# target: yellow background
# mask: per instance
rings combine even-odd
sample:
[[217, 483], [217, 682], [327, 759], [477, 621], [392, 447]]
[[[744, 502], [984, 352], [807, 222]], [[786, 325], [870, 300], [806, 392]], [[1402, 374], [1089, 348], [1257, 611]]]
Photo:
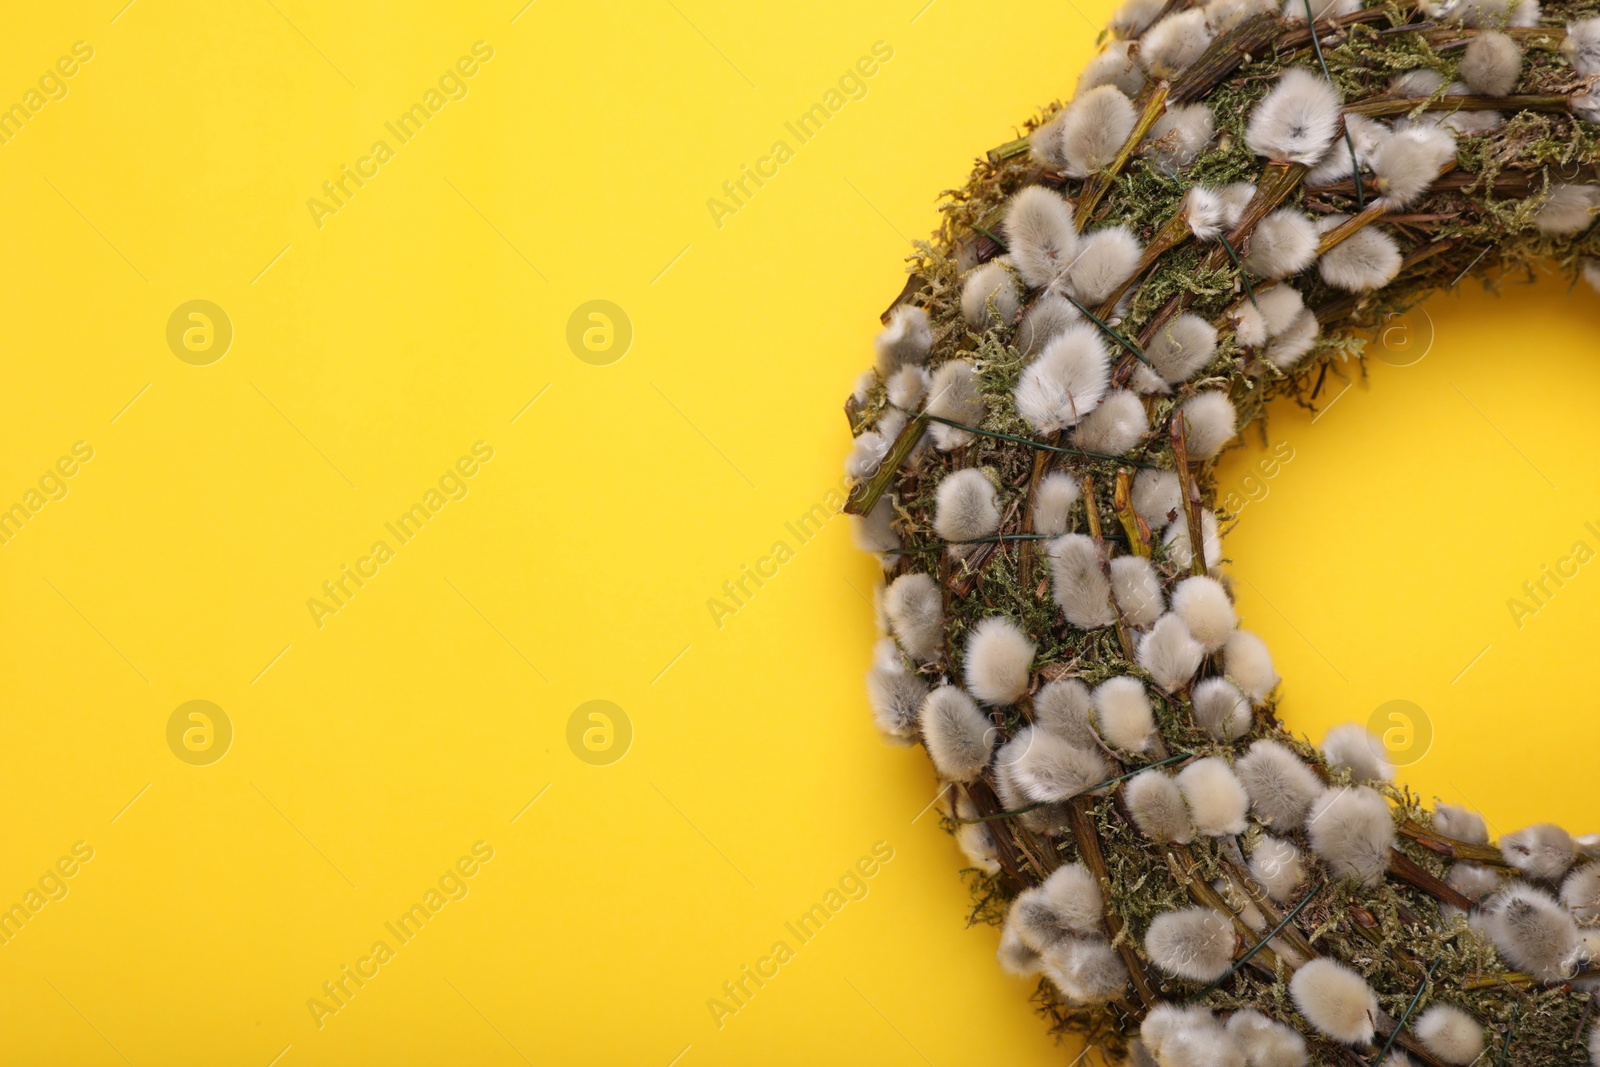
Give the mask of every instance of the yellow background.
[[[922, 753], [880, 744], [863, 703], [875, 566], [851, 548], [842, 518], [803, 545], [785, 529], [837, 487], [847, 440], [840, 404], [869, 355], [877, 314], [898, 291], [907, 243], [934, 227], [934, 198], [1039, 104], [1068, 91], [1111, 4], [824, 3], [776, 7], [705, 0], [364, 5], [109, 0], [13, 9], [0, 38], [0, 102], [16, 101], [79, 39], [95, 55], [0, 153], [6, 222], [0, 505], [10, 506], [80, 439], [95, 455], [0, 553], [3, 598], [0, 907], [21, 899], [78, 840], [95, 854], [0, 952], [0, 1059], [13, 1064], [786, 1063], [1065, 1062], [1015, 983], [993, 966], [994, 930], [967, 928], [958, 852], [925, 810], [934, 786]], [[1422, 792], [1480, 804], [1500, 831], [1545, 817], [1594, 831], [1592, 637], [1600, 612], [1600, 563], [1517, 630], [1503, 602], [1600, 520], [1600, 470], [1591, 460], [1599, 299], [1552, 283], [1509, 299], [1435, 302], [1427, 357], [1373, 374], [1317, 418], [1280, 408], [1271, 429], [1296, 450], [1231, 536], [1245, 618], [1277, 651], [1290, 723], [1311, 733], [1400, 697], [1429, 713], [1437, 740], [1407, 777]], [[479, 440], [494, 460], [320, 630], [305, 606]], [[453, 901], [319, 1029], [307, 1004], [479, 840], [496, 851]], [[216, 702], [234, 724], [232, 750], [209, 767], [181, 763], [165, 742], [172, 710], [195, 698]], [[225, 308], [236, 336], [220, 362], [189, 366], [166, 347], [168, 315], [197, 297]], [[625, 308], [635, 338], [620, 362], [589, 366], [566, 345], [568, 315], [594, 298]], [[621, 761], [592, 767], [568, 749], [568, 716], [594, 698], [622, 707], [634, 736]], [[409, 145], [384, 130], [480, 39], [495, 53]], [[894, 55], [808, 145], [784, 130], [880, 40]], [[809, 945], [785, 930], [881, 840], [894, 856]], [[397, 154], [319, 229], [305, 203], [383, 137]], [[706, 1002], [783, 938], [796, 957], [719, 1029]], [[705, 202], [781, 138], [795, 156], [719, 228]], [[782, 539], [795, 555], [719, 628], [705, 603]], [[1240, 485], [1251, 457], [1234, 455], [1223, 486]]]

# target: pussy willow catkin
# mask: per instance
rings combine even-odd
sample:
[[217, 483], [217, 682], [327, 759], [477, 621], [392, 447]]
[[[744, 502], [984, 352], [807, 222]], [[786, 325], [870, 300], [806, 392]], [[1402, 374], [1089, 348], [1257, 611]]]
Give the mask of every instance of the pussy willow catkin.
[[1213, 461], [1275, 395], [1315, 405], [1328, 377], [1356, 369], [1369, 327], [1476, 274], [1502, 277], [1544, 264], [1600, 284], [1600, 16], [1596, 1], [1464, 0], [1443, 4], [1363, 6], [1360, 0], [1128, 0], [1068, 102], [1029, 122], [1027, 136], [993, 150], [945, 207], [942, 232], [919, 250], [847, 410], [856, 440], [848, 460], [856, 538], [885, 568], [868, 694], [879, 729], [895, 742], [923, 745], [943, 783], [945, 820], [969, 860], [976, 918], [1001, 924], [1000, 966], [1037, 984], [1035, 999], [1052, 1024], [1140, 1067], [1294, 1067], [1305, 1064], [1600, 1065], [1600, 838], [1539, 824], [1491, 841], [1482, 817], [1446, 804], [1429, 809], [1394, 784], [1383, 746], [1360, 725], [1334, 728], [1317, 749], [1284, 730], [1273, 713], [1279, 679], [1264, 641], [1239, 625], [1225, 568]]

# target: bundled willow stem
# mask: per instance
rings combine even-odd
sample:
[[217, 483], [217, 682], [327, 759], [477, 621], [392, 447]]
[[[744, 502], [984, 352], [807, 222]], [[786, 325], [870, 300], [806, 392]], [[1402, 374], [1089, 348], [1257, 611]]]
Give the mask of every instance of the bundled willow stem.
[[1457, 0], [1441, 6], [1290, 0], [1283, 10], [1264, 0], [1130, 0], [1071, 103], [1046, 110], [1021, 136], [992, 150], [947, 204], [938, 238], [921, 247], [877, 342], [877, 362], [848, 402], [857, 481], [848, 502], [860, 543], [884, 564], [884, 632], [867, 685], [878, 725], [896, 741], [924, 744], [941, 778], [963, 786], [945, 814], [974, 870], [974, 917], [1002, 923], [1001, 964], [1040, 983], [1034, 999], [1059, 1031], [1075, 1031], [1139, 1067], [1365, 1065], [1481, 1063], [1526, 1067], [1600, 1062], [1591, 995], [1600, 983], [1600, 842], [1539, 825], [1492, 843], [1481, 817], [1444, 805], [1430, 811], [1394, 783], [1380, 743], [1358, 726], [1335, 727], [1317, 749], [1284, 729], [1274, 714], [1278, 678], [1265, 643], [1239, 625], [1222, 550], [1215, 459], [1274, 397], [1315, 405], [1325, 377], [1362, 357], [1370, 329], [1474, 274], [1498, 279], [1546, 267], [1599, 279], [1600, 29], [1589, 0]]

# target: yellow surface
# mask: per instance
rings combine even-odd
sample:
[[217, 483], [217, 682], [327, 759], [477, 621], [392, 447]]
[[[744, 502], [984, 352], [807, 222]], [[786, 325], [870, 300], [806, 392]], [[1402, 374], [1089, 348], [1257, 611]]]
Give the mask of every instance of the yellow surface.
[[[0, 551], [7, 742], [0, 751], [0, 901], [28, 914], [0, 947], [0, 1059], [8, 1063], [145, 1064], [1065, 1062], [1014, 983], [992, 966], [993, 930], [966, 930], [957, 851], [923, 811], [934, 786], [921, 752], [882, 746], [863, 706], [873, 572], [836, 517], [801, 537], [791, 529], [839, 488], [846, 395], [911, 240], [933, 227], [933, 198], [1038, 104], [1068, 89], [1111, 5], [1019, 4], [998, 24], [967, 0], [769, 7], [707, 2], [343, 5], [106, 0], [16, 10], [0, 38], [0, 99], [39, 106], [0, 148], [7, 217], [5, 387], [0, 393], [0, 505], [27, 511]], [[1450, 797], [1458, 785], [1503, 828], [1543, 816], [1594, 822], [1579, 780], [1597, 733], [1583, 676], [1600, 590], [1586, 571], [1517, 631], [1502, 602], [1600, 519], [1599, 476], [1580, 438], [1596, 393], [1595, 298], [1433, 308], [1440, 336], [1427, 360], [1351, 392], [1314, 425], [1290, 414], [1273, 424], [1296, 451], [1233, 535], [1247, 618], [1278, 650], [1291, 720], [1309, 730], [1402, 697], [1430, 711], [1438, 739], [1412, 780]], [[619, 305], [633, 326], [626, 354], [569, 348], [569, 317], [595, 299]], [[731, 1015], [709, 1006], [749, 965], [772, 976]], [[732, 213], [707, 207], [748, 165], [769, 174]], [[212, 301], [232, 324], [231, 346], [216, 360], [219, 318], [168, 320], [189, 300]], [[840, 106], [804, 144], [786, 128], [817, 102]], [[437, 109], [405, 143], [385, 126], [430, 101]], [[788, 927], [819, 902], [834, 914], [804, 942]], [[436, 911], [405, 941], [390, 928], [416, 904]], [[387, 528], [418, 503], [433, 514], [404, 540]], [[741, 578], [750, 594], [719, 615], [707, 603]], [[1501, 317], [1537, 306], [1537, 343]]]

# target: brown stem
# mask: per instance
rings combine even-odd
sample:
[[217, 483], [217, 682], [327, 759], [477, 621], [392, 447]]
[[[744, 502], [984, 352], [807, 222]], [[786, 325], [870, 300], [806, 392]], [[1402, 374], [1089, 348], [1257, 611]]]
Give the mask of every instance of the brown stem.
[[1131, 473], [1125, 468], [1120, 468], [1117, 473], [1113, 499], [1113, 509], [1127, 536], [1132, 553], [1143, 558], [1151, 558], [1152, 553], [1150, 541], [1151, 535], [1148, 525], [1131, 505]]
[[[1480, 188], [1486, 188], [1495, 192], [1523, 196], [1543, 188], [1546, 180], [1545, 172], [1507, 169], [1486, 182], [1482, 175], [1467, 171], [1454, 171], [1439, 178], [1432, 185], [1432, 192], [1457, 192]], [[1355, 191], [1353, 179], [1322, 186], [1306, 187], [1310, 193], [1353, 196]], [[1561, 181], [1580, 182], [1594, 181], [1600, 170], [1590, 164], [1560, 174]]]
[[1177, 472], [1180, 479], [1180, 488], [1191, 550], [1191, 573], [1196, 576], [1205, 575], [1208, 563], [1206, 556], [1202, 519], [1201, 514], [1202, 502], [1199, 488], [1190, 466], [1187, 449], [1187, 418], [1180, 412], [1174, 412], [1169, 433]]
[[1325, 232], [1321, 238], [1316, 253], [1319, 258], [1352, 236], [1361, 229], [1373, 222], [1385, 214], [1385, 209], [1381, 202], [1374, 202], [1359, 213]]
[[[1024, 512], [1023, 533], [1036, 533], [1034, 512], [1039, 483], [1048, 470], [1054, 454], [1044, 450], [1040, 450], [1035, 453]], [[1035, 547], [1033, 541], [1024, 541], [1020, 549], [1019, 566], [1019, 585], [1026, 590], [1030, 585]], [[1051, 445], [1058, 444], [1059, 430], [1047, 439]]]
[[[1113, 586], [1112, 577], [1095, 496], [1095, 482], [1092, 474], [1085, 474], [1082, 483], [1082, 493], [1090, 535], [1094, 543], [1100, 568], [1109, 588]], [[1116, 630], [1125, 658], [1131, 663], [1134, 659], [1134, 648], [1128, 623], [1113, 593], [1111, 605], [1116, 614]]]
[[1125, 143], [1109, 165], [1086, 180], [1082, 188], [1076, 209], [1075, 220], [1078, 230], [1083, 231], [1091, 219], [1098, 204], [1156, 122], [1166, 112], [1169, 89], [1167, 83], [1161, 82], [1147, 95], [1144, 108]]
[[1399, 832], [1430, 851], [1454, 860], [1463, 860], [1506, 868], [1511, 868], [1500, 849], [1491, 845], [1480, 845], [1462, 841], [1439, 834], [1408, 819], [1399, 825]]
[[1101, 319], [1109, 319], [1114, 313], [1119, 302], [1165, 254], [1185, 242], [1193, 233], [1185, 213], [1180, 206], [1180, 212], [1161, 228], [1152, 239], [1134, 270], [1100, 307], [1097, 313]]
[[[1498, 988], [1542, 986], [1546, 984], [1533, 975], [1521, 972], [1507, 972], [1499, 975], [1489, 976], [1479, 976], [1462, 979], [1459, 983], [1461, 990], [1470, 991]], [[1555, 983], [1558, 985], [1600, 978], [1600, 968], [1591, 968], [1574, 975], [1564, 983]]]
[[1441, 97], [1415, 97], [1403, 98], [1383, 97], [1347, 104], [1344, 109], [1345, 113], [1373, 117], [1382, 117], [1406, 114], [1415, 110], [1440, 111], [1477, 111], [1494, 110], [1514, 112], [1523, 111], [1551, 113], [1566, 113], [1570, 111], [1569, 98], [1566, 94], [1538, 94], [1499, 97], [1467, 95], [1448, 95]]
[[[1189, 846], [1176, 845], [1169, 848], [1168, 855], [1185, 880], [1187, 890], [1197, 903], [1211, 908], [1229, 917], [1246, 949], [1253, 949], [1262, 942], [1262, 937], [1234, 912], [1227, 902], [1198, 871]], [[1262, 945], [1250, 961], [1269, 981], [1276, 977], [1276, 965], [1280, 957], [1268, 946]]]
[[1122, 956], [1139, 999], [1147, 1011], [1157, 1003], [1158, 999], [1144, 965], [1132, 943], [1123, 935], [1125, 931], [1120, 915], [1112, 904], [1117, 899], [1092, 818], [1093, 797], [1079, 796], [1067, 802], [1067, 816], [1083, 863], [1097, 878], [1105, 905], [1103, 913], [1105, 927], [1110, 941]]
[[900, 293], [895, 299], [880, 315], [880, 323], [887, 325], [895, 308], [903, 304], [909, 303], [911, 298], [927, 285], [927, 281], [920, 275], [913, 272], [908, 278]]
[[1409, 884], [1443, 903], [1454, 906], [1465, 912], [1473, 911], [1475, 903], [1452, 887], [1427, 871], [1398, 849], [1391, 849], [1389, 863], [1389, 874]]
[[899, 469], [920, 439], [927, 425], [927, 421], [921, 413], [907, 422], [875, 472], [866, 480], [853, 487], [843, 510], [848, 514], [863, 516], [870, 514]]
[[[1042, 881], [1035, 868], [1030, 871], [1011, 832], [1012, 828], [1010, 819], [992, 821], [987, 824], [996, 847], [996, 858], [1005, 872], [1024, 888], [1032, 887]], [[980, 816], [991, 816], [1000, 814], [1005, 810], [987, 779], [981, 778], [967, 785], [967, 792], [974, 808]]]
[[[1174, 106], [1193, 102], [1202, 98], [1240, 67], [1248, 57], [1269, 51], [1273, 43], [1283, 37], [1287, 22], [1276, 15], [1266, 14], [1251, 19], [1237, 26], [1213, 42], [1197, 61], [1174, 80], [1169, 96], [1169, 103]], [[1375, 9], [1374, 14], [1383, 14], [1382, 9]]]
[[1026, 135], [989, 150], [986, 154], [987, 159], [991, 166], [997, 167], [1009, 160], [1028, 153], [1031, 147], [1031, 136]]

